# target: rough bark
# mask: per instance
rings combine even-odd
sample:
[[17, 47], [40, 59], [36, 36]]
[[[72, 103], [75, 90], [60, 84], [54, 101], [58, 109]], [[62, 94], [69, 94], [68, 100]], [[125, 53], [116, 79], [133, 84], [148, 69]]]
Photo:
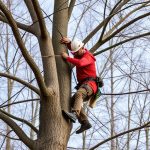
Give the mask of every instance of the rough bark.
[[65, 8], [67, 8], [67, 4], [65, 0], [56, 0], [58, 1], [55, 1], [54, 13], [55, 11], [58, 12], [54, 14], [53, 23], [53, 30], [52, 37], [53, 47], [55, 52], [56, 53], [54, 54], [59, 56], [54, 57], [56, 58], [57, 70], [59, 82], [59, 86], [61, 98], [61, 105], [62, 109], [64, 109], [68, 110], [69, 108], [69, 106], [67, 102], [69, 101], [71, 91], [71, 87], [70, 83], [71, 79], [71, 71], [68, 65], [64, 60], [60, 58], [59, 54], [60, 55], [62, 51], [66, 51], [66, 47], [63, 45], [59, 44], [60, 39], [62, 38], [60, 34], [61, 33], [64, 35], [62, 36], [67, 36], [68, 20], [68, 9], [64, 9], [63, 11], [58, 11], [59, 9], [59, 5], [65, 3], [63, 6]]
[[[53, 95], [49, 96], [41, 95], [40, 108], [40, 123], [38, 139], [39, 147], [38, 149], [43, 150], [49, 150], [54, 149], [61, 150], [66, 149], [70, 131], [70, 126], [66, 125], [69, 124], [63, 119], [61, 109], [61, 104], [62, 96], [60, 96], [59, 91], [58, 76], [57, 78], [58, 74], [56, 68], [55, 55], [54, 57], [53, 49], [50, 37], [46, 38], [48, 39], [39, 39], [39, 42], [42, 56], [49, 56], [47, 57], [43, 57], [42, 62], [43, 60], [44, 77], [47, 88], [52, 88], [53, 90]], [[62, 61], [62, 57], [58, 57], [58, 61]]]

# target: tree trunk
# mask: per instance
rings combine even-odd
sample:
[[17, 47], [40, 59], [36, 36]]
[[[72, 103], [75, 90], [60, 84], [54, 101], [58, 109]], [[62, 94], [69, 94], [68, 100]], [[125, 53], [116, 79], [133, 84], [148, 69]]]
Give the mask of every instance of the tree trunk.
[[[131, 113], [132, 109], [131, 102], [131, 96], [129, 93], [128, 98], [128, 130], [130, 130], [131, 118]], [[127, 135], [127, 150], [130, 150], [130, 145], [131, 135], [129, 132]], [[131, 61], [130, 64], [131, 62], [130, 67], [130, 76], [132, 76], [132, 69], [133, 63], [132, 65], [133, 54], [133, 50], [131, 53], [131, 59], [130, 57]], [[132, 78], [130, 78], [129, 83], [129, 92], [131, 92]]]
[[[6, 40], [7, 38], [6, 45], [6, 51], [5, 49], [6, 53], [5, 51], [6, 66], [6, 71], [9, 75], [10, 74], [9, 69], [9, 62], [8, 64], [9, 60], [8, 54], [9, 52], [9, 40], [8, 33], [9, 33], [8, 29], [8, 25], [6, 25], [6, 34], [7, 32]], [[11, 80], [12, 79], [7, 79], [7, 93], [8, 97], [7, 95], [8, 103], [8, 105], [11, 103], [11, 99], [12, 87], [13, 86]], [[10, 138], [6, 138], [6, 150], [10, 150], [11, 148], [11, 139]], [[7, 128], [6, 133], [9, 137], [10, 133], [9, 135], [10, 129], [10, 128], [7, 124]], [[7, 111], [10, 115], [11, 111], [11, 106], [8, 106], [7, 110]]]
[[146, 141], [146, 150], [149, 150], [150, 147], [149, 142], [150, 141], [149, 138], [150, 140], [149, 135], [149, 127], [146, 127], [145, 130], [146, 137], [145, 135]]
[[[39, 137], [39, 141], [40, 145], [38, 149], [41, 150], [65, 150], [67, 146], [67, 142], [69, 137], [66, 131], [66, 123], [63, 118], [61, 114], [60, 104], [59, 103], [59, 98], [56, 96], [52, 96], [54, 97], [43, 97], [41, 100], [40, 117], [40, 124]], [[56, 107], [56, 101], [58, 102]]]
[[[64, 86], [62, 84], [66, 83], [61, 81], [62, 78], [59, 78], [60, 79], [59, 83], [58, 85], [58, 74], [56, 69], [56, 65], [55, 58], [52, 48], [53, 49], [50, 37], [47, 39], [40, 39], [39, 37], [39, 42], [42, 56], [51, 56], [49, 57], [43, 57], [42, 62], [43, 60], [43, 66], [45, 83], [48, 88], [53, 88], [53, 94], [49, 96], [42, 95], [42, 92], [40, 98], [41, 99], [40, 104], [40, 122], [38, 140], [38, 148], [36, 149], [43, 150], [64, 150], [67, 148], [67, 144], [69, 137], [71, 129], [71, 124], [67, 122], [64, 119], [62, 115], [62, 104], [62, 100], [64, 103], [64, 105], [69, 104], [69, 97], [68, 94], [63, 96], [68, 96], [66, 99], [62, 99], [65, 97], [60, 96], [60, 93], [64, 91], [67, 91], [69, 94], [70, 88], [71, 87], [65, 84]], [[59, 61], [63, 61], [61, 57], [58, 57]], [[68, 78], [68, 83], [70, 80], [70, 78]], [[64, 89], [65, 85], [66, 86], [66, 90]], [[64, 87], [62, 90], [60, 87]], [[62, 72], [60, 73], [64, 76]], [[59, 87], [60, 84], [61, 86]]]
[[[7, 83], [8, 88], [7, 86], [8, 92], [8, 104], [12, 103], [11, 102], [11, 100], [9, 100], [11, 96], [11, 85], [12, 87], [11, 80], [9, 79], [7, 79], [8, 85]], [[10, 150], [11, 148], [11, 142], [10, 138], [6, 138], [6, 150]], [[7, 131], [6, 132], [8, 133], [6, 133], [9, 137], [10, 133], [9, 135], [10, 129], [10, 128], [7, 124]], [[10, 106], [8, 106], [7, 112], [10, 114], [11, 113], [10, 110]]]
[[[115, 127], [114, 112], [114, 98], [112, 94], [111, 97], [111, 137], [115, 135]], [[114, 93], [114, 88], [113, 73], [113, 66], [114, 62], [113, 57], [113, 52], [114, 51], [110, 50], [110, 56], [111, 70], [111, 93]], [[116, 150], [116, 143], [115, 139], [112, 139], [111, 142], [111, 150]]]

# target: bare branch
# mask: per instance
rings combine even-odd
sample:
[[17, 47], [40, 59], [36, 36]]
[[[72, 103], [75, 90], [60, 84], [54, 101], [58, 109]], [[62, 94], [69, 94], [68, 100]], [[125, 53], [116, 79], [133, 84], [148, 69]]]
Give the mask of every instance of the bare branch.
[[[110, 16], [112, 15], [114, 11], [116, 12], [121, 9], [124, 5], [130, 1], [131, 0], [124, 0], [122, 3], [122, 0], [120, 0], [114, 7], [110, 13]], [[101, 33], [101, 35], [99, 41], [101, 41], [103, 37], [104, 33], [109, 22], [112, 17], [110, 17], [109, 18], [106, 22]], [[118, 5], [119, 5], [119, 6], [118, 7]]]
[[139, 20], [144, 18], [150, 15], [150, 12], [147, 13], [142, 15], [132, 20], [121, 27], [113, 33], [108, 37], [102, 41], [101, 42], [99, 41], [89, 50], [92, 52], [94, 52], [96, 50], [102, 45], [108, 41], [112, 38], [117, 34], [121, 32], [123, 30], [137, 21], [139, 21]]
[[32, 28], [35, 32], [36, 34], [34, 35], [39, 36], [40, 36], [40, 32], [38, 19], [34, 9], [34, 7], [31, 0], [24, 0], [24, 4], [25, 3], [27, 8], [29, 12], [33, 23], [32, 24]]
[[27, 82], [26, 82], [23, 80], [19, 78], [9, 74], [4, 73], [0, 73], [0, 76], [8, 78], [16, 81], [24, 85], [35, 92], [39, 95], [40, 95], [40, 93], [39, 89], [38, 89], [34, 86]]
[[48, 34], [46, 27], [45, 22], [43, 18], [44, 18], [42, 12], [40, 8], [40, 6], [37, 0], [33, 0], [32, 3], [34, 7], [34, 9], [36, 13], [40, 27], [41, 31], [41, 35], [43, 38], [47, 38]]
[[1, 119], [10, 126], [17, 135], [29, 148], [33, 149], [34, 147], [35, 142], [29, 138], [21, 128], [11, 119], [7, 116], [1, 112], [0, 113], [0, 119]]
[[11, 103], [4, 105], [0, 105], [0, 108], [8, 107], [9, 106], [22, 103], [31, 102], [35, 101], [39, 101], [41, 99], [29, 99], [27, 100], [23, 100]]
[[149, 32], [139, 35], [133, 37], [122, 41], [113, 45], [98, 52], [94, 53], [94, 57], [95, 56], [109, 50], [120, 45], [128, 42], [133, 40], [138, 39], [142, 37], [144, 37], [150, 35], [150, 32]]
[[129, 130], [116, 135], [105, 140], [101, 142], [89, 149], [89, 150], [93, 150], [99, 146], [111, 140], [116, 138], [125, 134], [139, 130], [148, 126], [149, 126], [150, 122], [147, 123], [139, 127], [135, 128]]
[[33, 22], [36, 22], [38, 19], [36, 14], [31, 0], [24, 0], [24, 4], [25, 3], [27, 8], [29, 12]]
[[110, 15], [99, 24], [94, 30], [90, 33], [89, 34], [83, 41], [85, 43], [87, 43], [100, 29], [109, 22], [109, 21], [117, 12], [119, 10], [124, 6], [124, 4], [128, 2], [130, 0], [123, 0], [125, 1], [120, 4], [120, 5], [118, 4], [122, 1], [120, 0], [114, 7], [110, 13]]
[[[35, 33], [32, 27], [30, 26], [28, 26], [19, 22], [16, 21], [16, 23], [18, 27], [19, 28], [30, 33], [35, 34]], [[9, 23], [6, 17], [0, 12], [0, 21], [4, 22], [5, 23], [9, 24]]]
[[102, 39], [103, 40], [105, 40], [117, 27], [126, 19], [134, 13], [139, 10], [143, 8], [143, 7], [147, 7], [146, 6], [149, 2], [145, 3], [144, 3], [140, 6], [134, 9], [125, 16], [118, 21], [112, 28], [113, 29], [111, 29], [106, 33]]
[[71, 15], [75, 4], [76, 0], [71, 0], [68, 10], [68, 20], [70, 20]]
[[38, 129], [31, 124], [31, 123], [24, 119], [20, 118], [19, 118], [8, 113], [0, 109], [0, 112], [4, 113], [6, 115], [11, 118], [26, 124], [27, 125], [37, 133], [38, 133]]
[[[11, 137], [2, 133], [0, 133], [0, 136], [3, 136], [8, 138], [12, 140], [20, 141], [20, 139]], [[13, 131], [13, 130], [12, 129], [12, 131]]]
[[131, 92], [119, 93], [101, 93], [101, 95], [121, 95], [134, 94], [143, 92], [147, 92], [150, 91], [150, 89], [146, 89], [146, 90], [135, 91]]
[[22, 54], [26, 61], [29, 65], [33, 71], [35, 76], [40, 89], [41, 91], [42, 89], [43, 93], [47, 95], [48, 94], [47, 89], [43, 80], [43, 78], [38, 67], [32, 58], [29, 54], [21, 38], [19, 31], [15, 22], [11, 14], [4, 4], [3, 5], [2, 1], [0, 1], [0, 9], [2, 10], [6, 17], [9, 22], [9, 23], [11, 27], [16, 40], [19, 47], [22, 53]]

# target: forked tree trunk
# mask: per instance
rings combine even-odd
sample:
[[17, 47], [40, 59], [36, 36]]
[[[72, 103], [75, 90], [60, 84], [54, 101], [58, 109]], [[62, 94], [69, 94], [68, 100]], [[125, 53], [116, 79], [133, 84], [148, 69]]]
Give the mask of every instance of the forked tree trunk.
[[[66, 70], [62, 71], [59, 75], [59, 84], [58, 81], [58, 73], [57, 73], [55, 57], [52, 49], [53, 49], [50, 37], [47, 39], [40, 39], [39, 37], [40, 50], [41, 48], [41, 54], [43, 57], [42, 62], [43, 60], [44, 77], [46, 85], [49, 89], [49, 87], [53, 88], [54, 92], [52, 96], [46, 96], [41, 93], [40, 110], [40, 122], [38, 140], [36, 149], [39, 150], [65, 150], [67, 147], [67, 145], [71, 129], [71, 124], [64, 119], [62, 115], [62, 109], [66, 109], [63, 106], [69, 106], [70, 93], [70, 84], [66, 85], [62, 85], [66, 82], [63, 81], [65, 75], [65, 77], [71, 76], [70, 75], [70, 74], [66, 75]], [[58, 56], [58, 61], [65, 65], [65, 64], [60, 56]], [[69, 94], [65, 95], [63, 95], [67, 97], [63, 97], [60, 93], [65, 92], [65, 91]], [[67, 80], [69, 84], [71, 82], [70, 78], [68, 78]], [[47, 56], [49, 57], [44, 57]], [[62, 104], [63, 101], [63, 105]]]

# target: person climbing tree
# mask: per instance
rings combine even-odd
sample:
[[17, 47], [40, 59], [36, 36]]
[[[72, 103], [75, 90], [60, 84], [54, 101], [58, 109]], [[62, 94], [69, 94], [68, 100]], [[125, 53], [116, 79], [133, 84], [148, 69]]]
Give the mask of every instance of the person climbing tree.
[[96, 60], [94, 56], [85, 48], [84, 47], [84, 43], [81, 41], [77, 39], [74, 39], [72, 42], [69, 38], [65, 37], [64, 37], [60, 40], [61, 44], [66, 44], [68, 48], [74, 56], [74, 58], [69, 57], [69, 56], [66, 52], [62, 52], [62, 58], [68, 62], [76, 66], [76, 71], [78, 83], [76, 87], [77, 91], [73, 96], [71, 99], [71, 104], [72, 110], [71, 108], [71, 113], [64, 110], [63, 109], [63, 114], [74, 123], [75, 123], [76, 119], [78, 119], [78, 120], [81, 125], [80, 129], [76, 131], [76, 134], [82, 133], [84, 131], [91, 128], [92, 126], [88, 120], [88, 119], [84, 110], [82, 106], [84, 104], [82, 103], [91, 99], [93, 95], [95, 95], [98, 89], [96, 81], [96, 71], [95, 62]]

